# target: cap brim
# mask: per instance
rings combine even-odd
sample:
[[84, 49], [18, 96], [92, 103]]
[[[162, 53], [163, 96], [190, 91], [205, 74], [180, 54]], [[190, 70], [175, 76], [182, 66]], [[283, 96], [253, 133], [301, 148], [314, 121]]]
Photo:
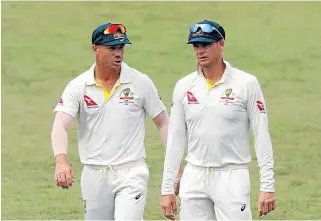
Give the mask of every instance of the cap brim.
[[196, 37], [191, 39], [190, 39], [187, 44], [190, 44], [198, 42], [203, 42], [210, 43], [215, 42], [217, 41], [206, 37]]
[[122, 40], [119, 39], [115, 40], [108, 42], [103, 43], [103, 45], [110, 46], [125, 44], [132, 44], [128, 39]]

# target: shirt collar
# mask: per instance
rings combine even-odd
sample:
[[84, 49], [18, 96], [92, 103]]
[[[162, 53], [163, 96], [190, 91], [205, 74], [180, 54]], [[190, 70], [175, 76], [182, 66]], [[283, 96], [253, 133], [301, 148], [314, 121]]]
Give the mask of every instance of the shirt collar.
[[[223, 83], [226, 79], [231, 73], [231, 67], [230, 63], [223, 59], [223, 61], [226, 66], [221, 79], [220, 78], [219, 83]], [[198, 76], [199, 76], [205, 79], [205, 77], [202, 71], [200, 66], [198, 64], [197, 67], [197, 72]]]
[[[132, 78], [130, 72], [131, 71], [129, 66], [126, 63], [122, 62], [121, 67], [120, 77], [119, 79], [121, 84], [127, 84], [131, 82], [132, 82]], [[94, 76], [94, 72], [96, 64], [95, 62], [88, 70], [87, 72], [86, 81], [86, 85], [93, 85], [97, 83]]]

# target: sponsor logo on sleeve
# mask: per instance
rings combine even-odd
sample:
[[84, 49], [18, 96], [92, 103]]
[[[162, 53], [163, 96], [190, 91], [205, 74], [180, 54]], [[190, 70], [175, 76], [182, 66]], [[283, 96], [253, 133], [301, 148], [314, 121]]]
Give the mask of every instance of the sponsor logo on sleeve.
[[265, 109], [264, 105], [262, 101], [256, 101], [257, 108], [258, 108], [261, 113], [265, 113], [266, 112]]
[[89, 97], [90, 96], [84, 95], [84, 97], [83, 97], [85, 102], [87, 106], [87, 108], [95, 108], [99, 107], [96, 102]]

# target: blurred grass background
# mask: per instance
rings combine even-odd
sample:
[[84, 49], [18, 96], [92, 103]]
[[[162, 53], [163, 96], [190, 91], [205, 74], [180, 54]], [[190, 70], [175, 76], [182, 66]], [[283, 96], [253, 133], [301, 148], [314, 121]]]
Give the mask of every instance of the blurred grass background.
[[[53, 117], [52, 111], [59, 99], [64, 88], [68, 82], [93, 64], [94, 58], [91, 49], [91, 34], [95, 27], [104, 22], [124, 23], [127, 28], [129, 37], [134, 44], [125, 48], [125, 62], [150, 76], [156, 84], [165, 103], [169, 110], [173, 88], [177, 80], [195, 70], [196, 63], [191, 46], [186, 45], [188, 29], [191, 24], [204, 19], [218, 21], [226, 30], [226, 40], [224, 56], [232, 65], [256, 75], [261, 83], [266, 98], [276, 162], [276, 189], [278, 207], [273, 213], [261, 219], [321, 219], [321, 186], [320, 175], [321, 141], [320, 134], [321, 96], [318, 90], [320, 84], [321, 32], [321, 2], [316, 2], [2, 2], [2, 198], [1, 211], [2, 219], [83, 219], [83, 213], [79, 180], [82, 167], [78, 161], [76, 123], [70, 135], [69, 157], [75, 171], [76, 179], [75, 186], [67, 191], [56, 188], [53, 181], [54, 163], [51, 150], [50, 135]], [[160, 206], [160, 188], [164, 155], [157, 130], [149, 118], [147, 124], [146, 144], [150, 174], [148, 198], [146, 206], [145, 219], [150, 220], [163, 219]], [[257, 215], [257, 197], [259, 189], [259, 176], [254, 151], [251, 167], [253, 219], [259, 219]]]

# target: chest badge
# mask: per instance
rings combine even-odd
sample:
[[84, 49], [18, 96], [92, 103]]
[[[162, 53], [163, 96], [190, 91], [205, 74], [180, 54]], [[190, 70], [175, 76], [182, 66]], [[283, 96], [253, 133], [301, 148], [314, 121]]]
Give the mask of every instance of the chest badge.
[[231, 88], [229, 88], [225, 90], [222, 95], [221, 98], [220, 102], [224, 104], [225, 105], [231, 104], [234, 103], [235, 98], [235, 94], [233, 93], [233, 89]]
[[227, 98], [228, 97], [231, 95], [232, 91], [231, 87], [230, 89], [229, 87], [228, 89], [226, 89], [225, 93]]
[[120, 102], [118, 103], [124, 103], [122, 104], [128, 105], [130, 103], [134, 103], [134, 95], [133, 97], [134, 93], [131, 90], [130, 88], [126, 88], [122, 90], [120, 97]]
[[130, 88], [127, 88], [123, 90], [123, 93], [126, 98], [127, 98], [130, 92]]

